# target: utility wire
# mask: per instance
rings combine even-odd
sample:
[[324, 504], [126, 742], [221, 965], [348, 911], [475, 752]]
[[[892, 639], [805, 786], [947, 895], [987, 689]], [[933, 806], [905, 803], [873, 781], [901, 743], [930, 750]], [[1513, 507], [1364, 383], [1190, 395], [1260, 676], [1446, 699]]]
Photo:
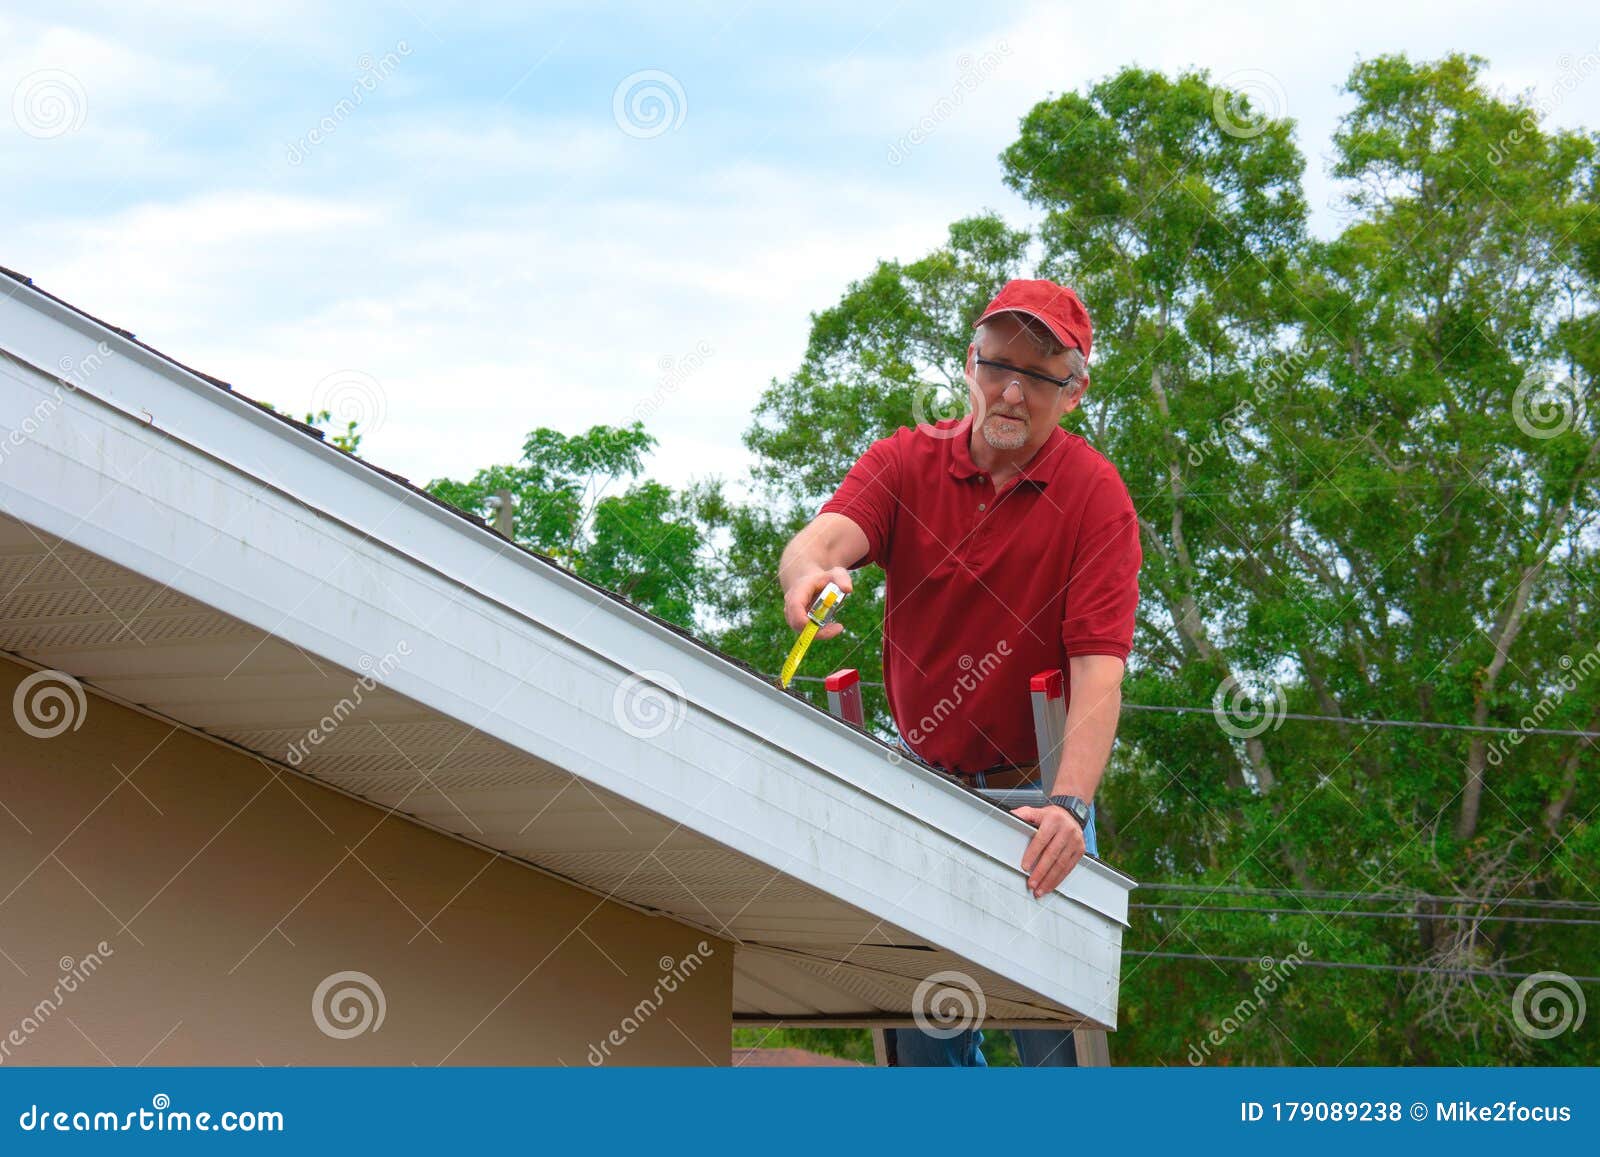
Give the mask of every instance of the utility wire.
[[[1347, 493], [1377, 493], [1416, 489], [1440, 489], [1436, 481], [1423, 480], [1412, 483], [1376, 483], [1359, 486], [1325, 483], [1304, 487], [1284, 487], [1274, 488], [1264, 496], [1269, 498], [1287, 494], [1319, 493], [1334, 489]], [[1183, 497], [1240, 497], [1238, 490], [1223, 490], [1203, 491], [1184, 488]], [[1591, 482], [1596, 480], [1589, 476], [1577, 475], [1571, 477], [1540, 479], [1548, 485], [1559, 488], [1574, 482]], [[1171, 491], [1159, 491], [1130, 495], [1136, 504], [1150, 500], [1171, 501]]]
[[1145, 903], [1131, 903], [1130, 909], [1183, 911], [1190, 914], [1211, 913], [1246, 913], [1268, 915], [1290, 915], [1337, 918], [1366, 918], [1445, 921], [1452, 920], [1492, 921], [1544, 925], [1589, 925], [1600, 926], [1600, 919], [1539, 917], [1520, 915], [1427, 913], [1363, 911], [1343, 911], [1330, 909]]
[[1426, 894], [1389, 894], [1308, 889], [1256, 888], [1234, 885], [1216, 885], [1184, 883], [1139, 882], [1140, 890], [1219, 893], [1248, 896], [1358, 900], [1381, 902], [1431, 902], [1456, 905], [1489, 905], [1495, 907], [1505, 904], [1511, 904], [1540, 908], [1560, 908], [1588, 911], [1600, 911], [1600, 903], [1566, 900], [1546, 900], [1530, 898], [1453, 896]]
[[[1548, 735], [1600, 739], [1600, 732], [1576, 729], [1526, 728], [1360, 717], [1329, 716], [1289, 712], [1273, 712], [1270, 717], [1274, 723], [1279, 720], [1296, 720], [1372, 726], [1381, 726], [1501, 734]], [[1124, 704], [1124, 709], [1160, 712], [1217, 714], [1216, 709], [1203, 707], [1136, 704]]]
[[[1339, 961], [1297, 960], [1294, 967], [1316, 967], [1343, 970], [1356, 970], [1398, 973], [1428, 973], [1477, 977], [1501, 980], [1521, 980], [1542, 974], [1535, 973], [1497, 972], [1488, 970], [1439, 968], [1422, 965], [1400, 965]], [[1259, 963], [1262, 958], [1256, 957], [1132, 950], [1124, 949], [1123, 955], [1154, 958], [1236, 963]], [[1600, 976], [1569, 976], [1570, 980], [1580, 983], [1600, 984]]]
[[[1271, 721], [1290, 720], [1332, 723], [1367, 726], [1377, 726], [1500, 734], [1543, 735], [1600, 739], [1600, 732], [1576, 729], [1528, 728], [1359, 717], [1332, 716], [1289, 712], [1272, 712]], [[1135, 704], [1121, 703], [1122, 710], [1217, 715], [1217, 708], [1200, 706]], [[824, 677], [796, 675], [792, 682], [825, 682]], [[884, 682], [861, 680], [860, 686], [882, 687]]]

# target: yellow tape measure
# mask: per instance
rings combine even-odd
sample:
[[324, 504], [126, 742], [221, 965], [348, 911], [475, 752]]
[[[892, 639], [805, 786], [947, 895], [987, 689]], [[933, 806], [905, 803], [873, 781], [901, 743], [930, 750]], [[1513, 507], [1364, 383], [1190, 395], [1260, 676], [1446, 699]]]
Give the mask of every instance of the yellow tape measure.
[[836, 584], [829, 582], [817, 596], [808, 612], [808, 623], [802, 630], [782, 668], [780, 676], [780, 687], [787, 688], [818, 631], [831, 621], [846, 595]]

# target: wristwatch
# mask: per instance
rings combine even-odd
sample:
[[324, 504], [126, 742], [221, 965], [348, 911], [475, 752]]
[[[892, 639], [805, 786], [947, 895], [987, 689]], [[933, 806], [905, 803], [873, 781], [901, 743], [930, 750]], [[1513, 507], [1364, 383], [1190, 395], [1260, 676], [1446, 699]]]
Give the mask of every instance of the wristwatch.
[[1081, 829], [1087, 834], [1090, 811], [1090, 803], [1078, 796], [1070, 795], [1053, 795], [1049, 797], [1048, 802], [1062, 807], [1076, 819]]

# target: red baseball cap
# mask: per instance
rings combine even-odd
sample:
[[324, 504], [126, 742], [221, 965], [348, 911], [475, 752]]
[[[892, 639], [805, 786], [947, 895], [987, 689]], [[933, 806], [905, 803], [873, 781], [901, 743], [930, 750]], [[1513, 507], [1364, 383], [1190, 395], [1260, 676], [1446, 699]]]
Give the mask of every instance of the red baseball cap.
[[974, 324], [974, 328], [997, 313], [1016, 312], [1027, 314], [1043, 322], [1057, 338], [1069, 347], [1077, 347], [1087, 360], [1091, 350], [1092, 328], [1087, 310], [1073, 289], [1045, 280], [1014, 279], [1005, 284]]

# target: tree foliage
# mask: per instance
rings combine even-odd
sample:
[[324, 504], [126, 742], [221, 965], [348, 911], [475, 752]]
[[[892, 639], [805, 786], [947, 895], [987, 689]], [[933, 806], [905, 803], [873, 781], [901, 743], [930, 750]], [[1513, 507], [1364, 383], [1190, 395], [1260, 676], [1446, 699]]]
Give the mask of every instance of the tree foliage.
[[[1285, 719], [1292, 714], [1579, 731], [1600, 729], [1600, 460], [1596, 410], [1596, 138], [1542, 128], [1526, 102], [1488, 92], [1475, 57], [1417, 63], [1396, 55], [1360, 63], [1346, 85], [1352, 105], [1333, 140], [1332, 171], [1349, 194], [1337, 236], [1312, 239], [1291, 122], [1265, 116], [1199, 72], [1170, 77], [1136, 68], [1034, 107], [1001, 157], [1003, 179], [1042, 213], [1031, 238], [988, 215], [956, 224], [947, 245], [918, 263], [885, 262], [815, 321], [803, 365], [764, 396], [749, 441], [775, 491], [810, 509], [872, 440], [914, 420], [929, 382], [956, 391], [972, 319], [1007, 276], [1047, 276], [1079, 288], [1097, 323], [1087, 402], [1065, 422], [1111, 457], [1133, 493], [1143, 532], [1142, 606], [1125, 700], [1212, 712], [1125, 712], [1117, 754], [1100, 796], [1103, 854], [1138, 881], [1226, 886], [1235, 893], [1139, 893], [1177, 907], [1139, 911], [1128, 939], [1116, 1056], [1124, 1063], [1181, 1063], [1194, 1047], [1207, 1063], [1556, 1063], [1600, 1056], [1580, 1033], [1539, 1042], [1513, 1027], [1513, 981], [1483, 975], [1546, 970], [1593, 975], [1600, 945], [1592, 927], [1494, 919], [1563, 914], [1495, 899], [1594, 900], [1600, 748], [1584, 737], [1391, 728]], [[1263, 971], [1253, 965], [1141, 955], [1146, 952], [1283, 960], [1305, 943], [1307, 960], [1417, 969], [1413, 973], [1302, 968], [1254, 1014], [1240, 1016]], [[853, 661], [878, 646], [870, 635], [854, 644]]]
[[701, 555], [705, 537], [692, 509], [668, 487], [651, 480], [631, 483], [621, 494], [608, 493], [618, 482], [637, 479], [655, 439], [636, 422], [624, 427], [597, 426], [570, 437], [550, 428], [537, 428], [525, 439], [522, 458], [514, 464], [482, 468], [467, 482], [439, 478], [428, 485], [428, 492], [480, 517], [493, 521], [497, 492], [511, 492], [513, 540], [547, 555], [592, 581], [620, 593], [643, 608], [685, 627], [695, 627], [695, 603], [708, 580]]
[[[1480, 58], [1456, 55], [1427, 63], [1386, 55], [1355, 66], [1328, 163], [1345, 196], [1333, 236], [1313, 237], [1294, 128], [1196, 71], [1172, 77], [1135, 67], [1033, 107], [999, 160], [1002, 179], [1038, 211], [1037, 229], [1015, 229], [992, 211], [955, 221], [944, 244], [916, 262], [883, 261], [815, 315], [800, 365], [762, 393], [747, 434], [759, 499], [735, 503], [715, 479], [677, 492], [637, 477], [653, 440], [639, 427], [530, 435], [521, 461], [431, 489], [482, 516], [496, 488], [517, 494], [516, 537], [771, 672], [791, 642], [774, 576], [779, 553], [873, 440], [965, 406], [962, 365], [974, 318], [1006, 279], [1042, 275], [1078, 287], [1097, 324], [1086, 403], [1064, 420], [1116, 463], [1136, 502], [1145, 553], [1140, 614], [1124, 699], [1120, 740], [1099, 798], [1102, 855], [1148, 887], [1127, 938], [1115, 1056], [1119, 1063], [1442, 1064], [1597, 1062], [1592, 1030], [1540, 1040], [1514, 1027], [1516, 972], [1600, 973], [1600, 936], [1572, 910], [1521, 903], [1598, 903], [1600, 745], [1578, 734], [1600, 730], [1600, 417], [1594, 395], [1600, 360], [1600, 175], [1594, 134], [1546, 128], [1528, 99], [1489, 91]], [[881, 679], [881, 572], [867, 568], [843, 614], [846, 634], [815, 646], [808, 672], [852, 666]], [[864, 1034], [778, 1032], [760, 1039], [864, 1056]], [[1280, 961], [1305, 962], [1261, 1001], [1262, 966], [1212, 957]], [[1442, 725], [1434, 729], [1378, 727], [1376, 719]], [[888, 721], [881, 697], [868, 699], [878, 727]]]

